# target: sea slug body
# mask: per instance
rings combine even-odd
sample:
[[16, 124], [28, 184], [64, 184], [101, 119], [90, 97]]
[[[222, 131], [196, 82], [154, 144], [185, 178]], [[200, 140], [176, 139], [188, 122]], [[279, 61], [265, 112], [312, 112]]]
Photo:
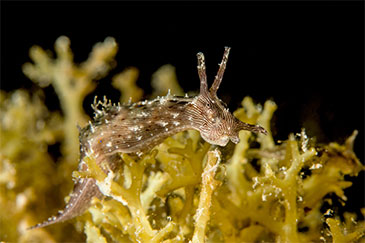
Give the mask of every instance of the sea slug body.
[[[168, 137], [182, 131], [190, 129], [198, 130], [205, 141], [215, 145], [224, 146], [230, 141], [237, 144], [239, 140], [238, 134], [241, 129], [266, 134], [266, 130], [258, 125], [253, 125], [242, 122], [232, 115], [217, 96], [217, 91], [221, 83], [226, 66], [230, 49], [226, 47], [218, 72], [210, 89], [208, 90], [205, 62], [203, 53], [197, 53], [198, 63], [198, 72], [200, 80], [200, 94], [195, 97], [178, 97], [168, 94], [164, 97], [159, 97], [153, 100], [124, 105], [113, 105], [104, 98], [104, 102], [95, 102], [92, 106], [95, 112], [94, 120], [84, 128], [80, 130], [80, 159], [79, 170], [84, 172], [88, 168], [82, 159], [87, 155], [92, 154], [105, 173], [116, 168], [118, 162], [117, 153], [138, 153], [149, 150], [160, 143]], [[31, 227], [33, 229], [68, 220], [81, 214], [88, 208], [93, 197], [103, 198], [94, 178], [85, 178], [77, 181], [69, 201], [64, 210], [57, 215], [44, 222]], [[107, 168], [101, 165], [101, 161], [108, 161]]]

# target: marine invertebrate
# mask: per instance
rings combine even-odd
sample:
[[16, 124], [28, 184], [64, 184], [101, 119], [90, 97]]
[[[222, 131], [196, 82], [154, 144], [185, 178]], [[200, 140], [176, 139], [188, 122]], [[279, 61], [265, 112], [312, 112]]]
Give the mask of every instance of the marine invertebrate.
[[[224, 146], [231, 140], [236, 145], [239, 141], [238, 134], [240, 130], [247, 130], [255, 132], [267, 133], [263, 127], [242, 122], [233, 116], [223, 104], [217, 96], [217, 92], [223, 77], [230, 49], [226, 47], [218, 72], [211, 87], [208, 92], [205, 62], [203, 53], [198, 53], [198, 70], [200, 81], [200, 94], [195, 97], [176, 97], [169, 95], [149, 101], [144, 101], [129, 105], [113, 105], [106, 100], [94, 104], [95, 116], [94, 121], [80, 131], [80, 161], [79, 170], [84, 171], [89, 170], [83, 159], [87, 154], [94, 154], [98, 165], [103, 167], [105, 174], [118, 167], [115, 157], [116, 153], [139, 153], [151, 149], [168, 137], [179, 132], [191, 129], [198, 130], [203, 139], [212, 144]], [[81, 214], [89, 207], [90, 202], [93, 197], [103, 198], [93, 178], [83, 178], [77, 182], [69, 202], [66, 206], [65, 210], [60, 212], [57, 216], [49, 218], [48, 220], [31, 228], [43, 227], [53, 223], [65, 221]], [[98, 104], [102, 104], [102, 110], [98, 109]]]

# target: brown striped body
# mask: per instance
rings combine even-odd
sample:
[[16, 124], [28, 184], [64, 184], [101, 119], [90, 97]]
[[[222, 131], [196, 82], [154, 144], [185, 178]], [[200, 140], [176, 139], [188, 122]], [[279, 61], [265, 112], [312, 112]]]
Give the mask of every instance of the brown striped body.
[[[248, 124], [240, 121], [232, 115], [217, 96], [216, 93], [222, 80], [230, 49], [226, 48], [218, 73], [211, 88], [208, 90], [205, 68], [204, 57], [202, 53], [198, 53], [198, 71], [200, 79], [200, 94], [195, 97], [177, 97], [169, 95], [150, 101], [144, 101], [129, 105], [113, 105], [106, 101], [94, 103], [93, 107], [95, 111], [94, 121], [80, 131], [80, 161], [79, 170], [83, 171], [87, 169], [83, 159], [85, 155], [92, 154], [100, 167], [105, 160], [109, 164], [108, 168], [112, 170], [117, 166], [118, 160], [115, 156], [118, 152], [123, 153], [136, 153], [149, 150], [160, 143], [166, 138], [179, 132], [190, 129], [198, 130], [205, 141], [216, 145], [225, 146], [230, 140], [235, 143], [239, 142], [238, 134], [240, 130], [247, 130], [266, 134], [266, 130], [260, 126]], [[95, 180], [91, 178], [85, 178], [76, 183], [71, 198], [64, 211], [44, 222], [33, 227], [38, 228], [70, 219], [81, 214], [88, 208], [93, 197], [103, 198], [103, 196], [96, 185]], [[107, 169], [103, 168], [104, 172], [108, 173]], [[101, 110], [97, 107], [101, 105]]]

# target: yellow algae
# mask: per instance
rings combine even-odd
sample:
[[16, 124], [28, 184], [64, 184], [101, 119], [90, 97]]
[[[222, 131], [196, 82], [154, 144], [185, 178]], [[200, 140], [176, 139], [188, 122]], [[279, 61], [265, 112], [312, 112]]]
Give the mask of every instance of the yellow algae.
[[[57, 58], [52, 58], [48, 52], [39, 47], [32, 47], [30, 53], [33, 63], [24, 64], [23, 71], [29, 78], [42, 87], [52, 84], [60, 101], [62, 112], [49, 112], [44, 103], [44, 94], [40, 91], [33, 94], [23, 89], [10, 93], [0, 91], [0, 232], [0, 241], [27, 242], [56, 242], [69, 241], [106, 242], [316, 242], [323, 240], [330, 242], [364, 242], [364, 222], [355, 214], [346, 212], [342, 215], [336, 215], [336, 211], [320, 212], [329, 195], [333, 195], [345, 204], [347, 199], [344, 190], [352, 185], [347, 176], [356, 176], [365, 168], [352, 151], [357, 130], [343, 143], [316, 144], [303, 130], [298, 134], [288, 134], [288, 139], [279, 143], [272, 136], [270, 122], [277, 107], [273, 100], [266, 101], [264, 105], [255, 104], [250, 97], [243, 97], [242, 106], [233, 113], [237, 118], [245, 122], [262, 125], [268, 132], [267, 136], [244, 131], [239, 132], [240, 143], [222, 148], [204, 142], [197, 131], [185, 131], [168, 138], [161, 144], [139, 156], [131, 154], [119, 154], [120, 168], [106, 175], [96, 163], [92, 153], [83, 159], [90, 169], [84, 172], [76, 171], [79, 151], [77, 124], [82, 126], [89, 120], [82, 106], [85, 96], [96, 88], [96, 79], [103, 77], [114, 67], [117, 45], [113, 38], [108, 38], [94, 47], [88, 59], [79, 65], [74, 64], [69, 39], [61, 36], [55, 43]], [[72, 185], [71, 175], [75, 178], [94, 177], [101, 192], [106, 196], [103, 200], [95, 199], [87, 212], [73, 220], [34, 230], [26, 229], [52, 215], [64, 206], [64, 197], [70, 192]], [[144, 91], [136, 86], [138, 74], [137, 68], [128, 68], [113, 78], [113, 86], [121, 91], [121, 102], [141, 100]], [[153, 95], [165, 95], [170, 88], [171, 94], [184, 95], [177, 81], [174, 68], [169, 65], [161, 68], [152, 76]], [[48, 148], [57, 143], [61, 145], [62, 155], [58, 158], [52, 157]]]
[[216, 172], [220, 162], [220, 154], [218, 150], [214, 150], [207, 153], [207, 162], [202, 175], [201, 189], [199, 197], [199, 204], [194, 217], [195, 224], [193, 237], [192, 238], [192, 242], [205, 242], [205, 232], [207, 227], [207, 223], [210, 218], [210, 210], [212, 198], [212, 194], [220, 183], [216, 180], [214, 178]]
[[136, 85], [136, 82], [138, 78], [139, 73], [137, 68], [133, 67], [128, 68], [122, 72], [116, 75], [112, 78], [112, 83], [113, 87], [117, 89], [121, 92], [121, 96], [120, 101], [122, 103], [132, 102], [136, 102], [140, 100], [142, 98], [143, 94], [143, 90]]
[[173, 95], [181, 96], [185, 95], [183, 90], [180, 86], [177, 79], [175, 71], [175, 67], [169, 64], [166, 64], [158, 69], [152, 76], [151, 84], [154, 90], [152, 96], [160, 96], [165, 95], [169, 92]]
[[83, 101], [86, 96], [95, 89], [96, 85], [95, 80], [104, 77], [113, 66], [115, 57], [117, 50], [117, 44], [113, 38], [106, 38], [104, 42], [98, 43], [95, 45], [87, 60], [79, 65], [73, 64], [73, 55], [70, 46], [70, 40], [64, 36], [60, 36], [55, 43], [56, 59], [52, 59], [51, 54], [47, 52], [38, 46], [33, 46], [30, 50], [30, 56], [34, 63], [25, 63], [23, 66], [23, 73], [33, 81], [43, 87], [52, 85], [56, 92], [60, 101], [61, 108], [64, 114], [64, 129], [65, 143], [63, 143], [64, 155], [72, 164], [78, 157], [79, 148], [78, 133], [75, 124], [82, 126], [86, 125], [89, 119], [83, 109]]

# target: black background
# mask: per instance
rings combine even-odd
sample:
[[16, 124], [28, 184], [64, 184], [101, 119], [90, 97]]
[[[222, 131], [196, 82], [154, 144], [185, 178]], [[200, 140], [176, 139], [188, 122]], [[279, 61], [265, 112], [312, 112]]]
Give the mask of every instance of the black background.
[[[301, 127], [305, 127], [309, 135], [316, 137], [319, 142], [337, 141], [342, 142], [356, 129], [360, 131], [355, 143], [355, 153], [364, 162], [364, 9], [363, 2], [330, 2], [192, 2], [59, 2], [1, 2], [1, 88], [8, 91], [20, 88], [35, 89], [35, 85], [22, 74], [21, 65], [29, 61], [28, 50], [34, 44], [53, 51], [54, 41], [61, 35], [69, 36], [76, 63], [84, 61], [94, 44], [103, 40], [108, 36], [114, 37], [119, 45], [119, 51], [117, 55], [117, 67], [105, 78], [100, 81], [97, 90], [87, 97], [84, 106], [91, 114], [90, 105], [95, 94], [101, 96], [106, 95], [114, 101], [118, 101], [118, 92], [111, 89], [110, 78], [129, 66], [136, 66], [140, 71], [138, 85], [144, 88], [147, 95], [151, 90], [150, 84], [151, 75], [161, 66], [168, 63], [175, 65], [179, 82], [185, 91], [198, 90], [199, 84], [196, 68], [196, 53], [201, 51], [205, 54], [209, 81], [213, 80], [223, 53], [224, 45], [232, 47], [225, 75], [218, 95], [234, 110], [239, 106], [243, 96], [250, 95], [257, 102], [261, 103], [270, 98], [279, 105], [272, 123], [276, 140], [285, 140], [291, 132], [300, 132]], [[350, 205], [364, 206], [364, 172], [355, 181], [356, 186], [346, 191]], [[50, 109], [59, 109], [58, 100], [52, 88], [47, 88], [46, 100]], [[307, 125], [312, 121], [318, 124], [317, 128]]]

